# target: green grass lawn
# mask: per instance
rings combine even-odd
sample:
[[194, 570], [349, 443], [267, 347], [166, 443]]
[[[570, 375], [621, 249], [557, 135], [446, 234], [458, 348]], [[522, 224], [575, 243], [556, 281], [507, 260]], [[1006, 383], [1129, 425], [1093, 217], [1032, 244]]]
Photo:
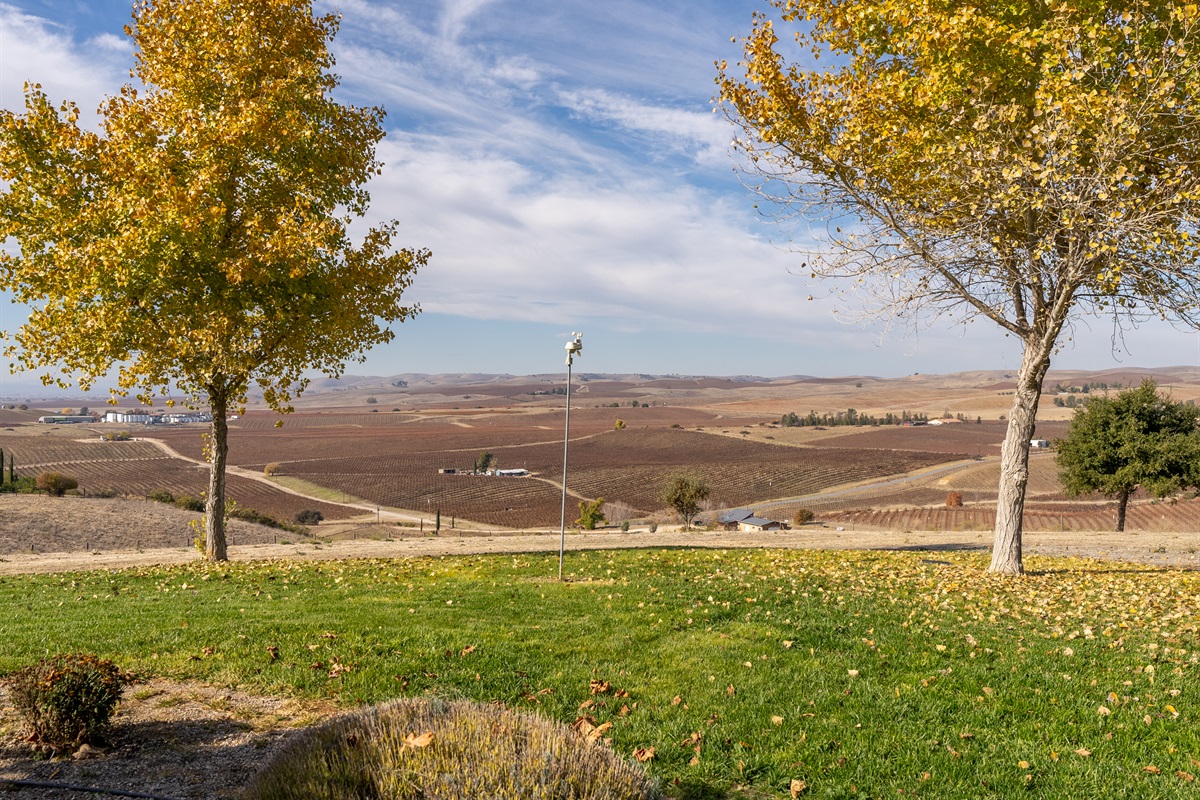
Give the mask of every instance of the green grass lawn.
[[570, 554], [567, 583], [556, 582], [557, 556], [529, 555], [306, 563], [273, 562], [0, 578], [0, 671], [12, 670], [48, 653], [94, 651], [128, 670], [209, 681], [259, 692], [333, 697], [349, 705], [420, 695], [495, 700], [569, 723], [584, 715], [607, 730], [618, 753], [654, 748], [647, 766], [676, 798], [789, 797], [793, 781], [804, 782], [803, 797], [1196, 797], [1199, 776], [1200, 573], [1076, 560], [1026, 559], [1032, 574], [1016, 580], [991, 576], [982, 555], [862, 552], [649, 550]]

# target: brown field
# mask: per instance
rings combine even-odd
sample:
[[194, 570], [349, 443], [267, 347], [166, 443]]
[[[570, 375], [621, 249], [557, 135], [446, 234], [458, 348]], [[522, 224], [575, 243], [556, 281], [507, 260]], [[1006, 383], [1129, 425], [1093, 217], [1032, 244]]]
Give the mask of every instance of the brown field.
[[[669, 473], [682, 469], [699, 471], [712, 486], [710, 509], [755, 505], [784, 520], [802, 506], [827, 514], [913, 513], [896, 519], [896, 526], [983, 526], [996, 492], [999, 448], [1006, 428], [1000, 419], [1011, 400], [1011, 377], [993, 371], [945, 376], [757, 379], [620, 377], [586, 376], [572, 398], [568, 520], [574, 519], [577, 499], [603, 497], [637, 518], [666, 520], [659, 492]], [[563, 396], [540, 394], [562, 384], [557, 377], [411, 376], [407, 387], [381, 378], [319, 391], [276, 428], [276, 415], [253, 409], [230, 425], [230, 464], [247, 472], [230, 475], [230, 495], [241, 505], [282, 519], [304, 508], [316, 508], [332, 521], [361, 513], [332, 501], [359, 499], [381, 507], [511, 528], [557, 528], [561, 498]], [[31, 424], [40, 413], [56, 413], [73, 403], [58, 397], [38, 410], [0, 410], [0, 443], [26, 474], [52, 469], [77, 477], [83, 492], [143, 496], [156, 489], [197, 496], [207, 487], [201, 427], [134, 429], [132, 434], [158, 439], [184, 457], [174, 458], [150, 441], [100, 443], [98, 433], [117, 426], [42, 426]], [[1099, 524], [1105, 512], [1094, 502], [1065, 502], [1051, 454], [1034, 451], [1028, 497], [1031, 525], [1049, 525], [1037, 513], [1065, 528]], [[834, 412], [853, 407], [864, 413], [966, 414], [971, 422], [938, 426], [835, 428], [781, 428], [777, 422], [783, 413]], [[281, 474], [327, 489], [327, 503], [290, 494], [254, 478], [269, 463], [279, 464]], [[500, 468], [528, 468], [533, 477], [513, 478], [437, 474], [440, 468], [470, 469], [482, 451], [492, 451]], [[1168, 513], [1143, 501], [1129, 524], [1190, 526], [1191, 503]], [[1158, 371], [1159, 382], [1177, 398], [1200, 396], [1195, 368]], [[1134, 383], [1148, 372], [1127, 369], [1120, 373], [1052, 373], [1047, 383], [1079, 384], [1096, 379]], [[1054, 407], [1047, 396], [1043, 401], [1037, 436], [1050, 439], [1063, 435], [1071, 410]], [[892, 482], [890, 477], [970, 460], [953, 471]], [[962, 492], [967, 509], [947, 512], [943, 504], [948, 491]], [[627, 423], [624, 431], [612, 430], [617, 418]]]

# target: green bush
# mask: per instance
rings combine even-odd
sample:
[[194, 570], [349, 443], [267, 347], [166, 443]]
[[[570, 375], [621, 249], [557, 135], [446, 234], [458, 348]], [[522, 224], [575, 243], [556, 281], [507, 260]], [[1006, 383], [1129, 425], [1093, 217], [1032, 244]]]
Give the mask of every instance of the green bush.
[[794, 513], [793, 522], [796, 525], [803, 525], [815, 520], [815, 514], [812, 510], [805, 508], [800, 508]]
[[204, 501], [191, 495], [181, 495], [174, 499], [174, 504], [178, 507], [185, 510], [197, 512], [205, 512], [205, 506]]
[[171, 492], [163, 489], [155, 489], [147, 495], [147, 499], [159, 502], [171, 504], [175, 504], [175, 497]]
[[459, 701], [403, 699], [348, 714], [298, 736], [269, 762], [243, 795], [246, 800], [345, 800], [382, 797], [394, 800], [479, 798], [561, 800], [650, 800], [661, 797], [655, 785], [639, 767], [622, 759], [610, 749], [559, 723], [495, 706]]
[[12, 704], [27, 726], [35, 740], [50, 746], [57, 747], [97, 740], [105, 728], [120, 698], [122, 690], [122, 677], [117, 667], [111, 662], [89, 654], [66, 654], [43, 659], [35, 664], [13, 673], [6, 679]]
[[300, 524], [309, 525], [315, 525], [320, 523], [324, 518], [323, 514], [319, 511], [311, 509], [304, 509], [296, 514], [295, 521]]

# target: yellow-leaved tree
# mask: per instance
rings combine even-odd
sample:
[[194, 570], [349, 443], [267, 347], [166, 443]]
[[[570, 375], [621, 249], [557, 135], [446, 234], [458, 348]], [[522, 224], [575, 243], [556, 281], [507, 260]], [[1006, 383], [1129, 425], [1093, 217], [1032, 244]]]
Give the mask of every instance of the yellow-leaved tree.
[[228, 415], [246, 403], [249, 390], [258, 386], [270, 408], [285, 414], [306, 384], [309, 369], [335, 376], [368, 348], [393, 338], [389, 326], [418, 312], [400, 297], [430, 253], [422, 249], [393, 249], [394, 221], [365, 231], [356, 243], [346, 228], [368, 208], [367, 180], [379, 171], [374, 149], [383, 135], [381, 109], [342, 105], [331, 97], [337, 82], [327, 45], [339, 25], [335, 16], [314, 16], [309, 0], [138, 0], [127, 33], [136, 44], [135, 86], [128, 85], [100, 106], [101, 127], [98, 133], [79, 127], [77, 105], [54, 106], [37, 85], [26, 84], [24, 114], [0, 113], [0, 237], [16, 246], [0, 254], [0, 285], [31, 309], [27, 322], [16, 331], [6, 352], [15, 369], [45, 370], [43, 381], [61, 383], [70, 376], [86, 391], [117, 367], [113, 398], [135, 392], [143, 399], [177, 388], [213, 414], [207, 442], [210, 476], [206, 508], [206, 555], [211, 560], [226, 560], [225, 509]]
[[[1044, 0], [957, 2], [953, 0], [768, 0], [776, 19], [757, 13], [738, 67], [719, 64], [719, 97], [741, 132], [735, 141], [748, 180], [776, 212], [823, 222], [824, 242], [810, 249], [805, 275], [845, 281], [873, 312], [917, 321], [930, 313], [990, 319], [1022, 343], [1023, 356], [1004, 443], [991, 570], [1011, 574], [1022, 572], [1022, 522], [1030, 446], [1043, 380], [1052, 357], [1069, 338], [1080, 314], [1109, 319], [1115, 337], [1144, 317], [1165, 317], [1190, 328], [1200, 325], [1196, 230], [1200, 198], [1200, 11], [1195, 4], [1150, 1]], [[789, 44], [778, 40], [778, 24], [800, 31]]]

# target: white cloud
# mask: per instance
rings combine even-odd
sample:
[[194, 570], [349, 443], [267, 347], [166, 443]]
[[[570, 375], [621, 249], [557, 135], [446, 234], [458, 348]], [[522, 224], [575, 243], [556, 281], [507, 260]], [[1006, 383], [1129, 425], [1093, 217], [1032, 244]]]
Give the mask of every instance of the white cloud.
[[127, 74], [129, 60], [115, 55], [107, 36], [99, 36], [84, 44], [74, 42], [68, 28], [45, 19], [24, 13], [12, 5], [0, 4], [0, 106], [14, 110], [24, 110], [22, 87], [25, 82], [40, 84], [52, 102], [75, 101], [80, 107], [82, 124], [92, 126], [97, 122], [95, 111], [104, 97], [116, 93]]
[[621, 96], [604, 90], [594, 89], [563, 93], [562, 101], [577, 113], [598, 121], [615, 125], [628, 132], [648, 135], [662, 148], [685, 154], [706, 165], [726, 167], [729, 163], [728, 147], [731, 136], [730, 126], [724, 119], [713, 114], [710, 109], [694, 110], [649, 105], [629, 96]]

